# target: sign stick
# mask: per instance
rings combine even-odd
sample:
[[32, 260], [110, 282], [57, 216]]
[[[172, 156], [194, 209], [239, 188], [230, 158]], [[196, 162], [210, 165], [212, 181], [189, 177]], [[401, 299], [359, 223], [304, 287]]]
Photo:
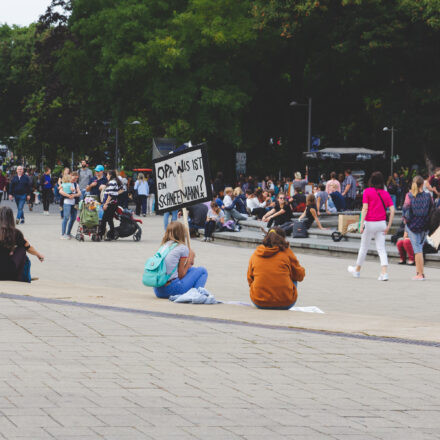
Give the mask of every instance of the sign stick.
[[[189, 228], [188, 217], [188, 212], [187, 208], [182, 208], [182, 210], [184, 221], [184, 225], [186, 233], [187, 243], [188, 248], [191, 249], [190, 238]], [[180, 173], [178, 177], [179, 187], [182, 192], [183, 192], [183, 181], [182, 176]]]

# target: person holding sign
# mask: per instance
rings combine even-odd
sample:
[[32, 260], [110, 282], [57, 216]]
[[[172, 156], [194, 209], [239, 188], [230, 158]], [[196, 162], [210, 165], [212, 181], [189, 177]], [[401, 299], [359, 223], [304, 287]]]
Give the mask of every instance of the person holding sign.
[[208, 275], [207, 270], [202, 267], [193, 267], [194, 264], [195, 254], [193, 250], [188, 248], [185, 243], [186, 235], [185, 226], [179, 222], [171, 222], [167, 227], [161, 245], [172, 248], [164, 258], [167, 275], [169, 275], [168, 282], [163, 286], [154, 288], [154, 292], [158, 298], [169, 298], [170, 296], [184, 294], [192, 288], [204, 287], [207, 281]]

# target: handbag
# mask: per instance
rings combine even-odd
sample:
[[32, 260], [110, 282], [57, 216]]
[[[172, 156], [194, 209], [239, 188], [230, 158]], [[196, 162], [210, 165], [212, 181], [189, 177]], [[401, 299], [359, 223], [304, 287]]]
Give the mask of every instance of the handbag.
[[297, 221], [293, 223], [292, 228], [292, 237], [295, 238], [308, 238], [308, 231], [304, 222], [300, 221]]
[[386, 215], [386, 223], [390, 222], [389, 221], [389, 214], [387, 210], [386, 206], [379, 192], [376, 189], [376, 192], [380, 199], [384, 208]]

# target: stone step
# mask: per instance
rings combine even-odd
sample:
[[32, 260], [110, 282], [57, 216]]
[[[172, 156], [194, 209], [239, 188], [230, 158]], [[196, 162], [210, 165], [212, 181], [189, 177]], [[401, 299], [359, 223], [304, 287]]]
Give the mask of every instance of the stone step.
[[[355, 259], [359, 249], [360, 239], [360, 234], [348, 234], [347, 239], [336, 243], [329, 238], [331, 231], [323, 231], [311, 229], [309, 238], [304, 239], [300, 239], [288, 237], [287, 239], [293, 249], [299, 252], [334, 256], [338, 257]], [[263, 233], [255, 230], [245, 229], [239, 232], [217, 232], [213, 235], [215, 242], [220, 242], [231, 246], [248, 247], [254, 248], [262, 243], [263, 239]], [[388, 255], [390, 262], [396, 263], [399, 259], [399, 255], [396, 246], [389, 241], [390, 236], [387, 236], [387, 242], [386, 246]], [[440, 253], [427, 255], [425, 261], [425, 266], [440, 268]], [[369, 259], [378, 258], [378, 254], [374, 246], [373, 241], [371, 247], [367, 254]], [[202, 234], [204, 230], [199, 230]]]

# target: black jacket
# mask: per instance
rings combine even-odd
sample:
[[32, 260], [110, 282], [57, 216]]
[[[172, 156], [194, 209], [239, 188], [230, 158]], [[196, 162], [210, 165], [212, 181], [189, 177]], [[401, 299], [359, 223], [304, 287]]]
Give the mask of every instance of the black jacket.
[[12, 196], [19, 195], [30, 195], [32, 191], [32, 183], [28, 176], [24, 174], [19, 179], [17, 175], [16, 175], [12, 178], [10, 183], [9, 190], [9, 194], [14, 195]]

